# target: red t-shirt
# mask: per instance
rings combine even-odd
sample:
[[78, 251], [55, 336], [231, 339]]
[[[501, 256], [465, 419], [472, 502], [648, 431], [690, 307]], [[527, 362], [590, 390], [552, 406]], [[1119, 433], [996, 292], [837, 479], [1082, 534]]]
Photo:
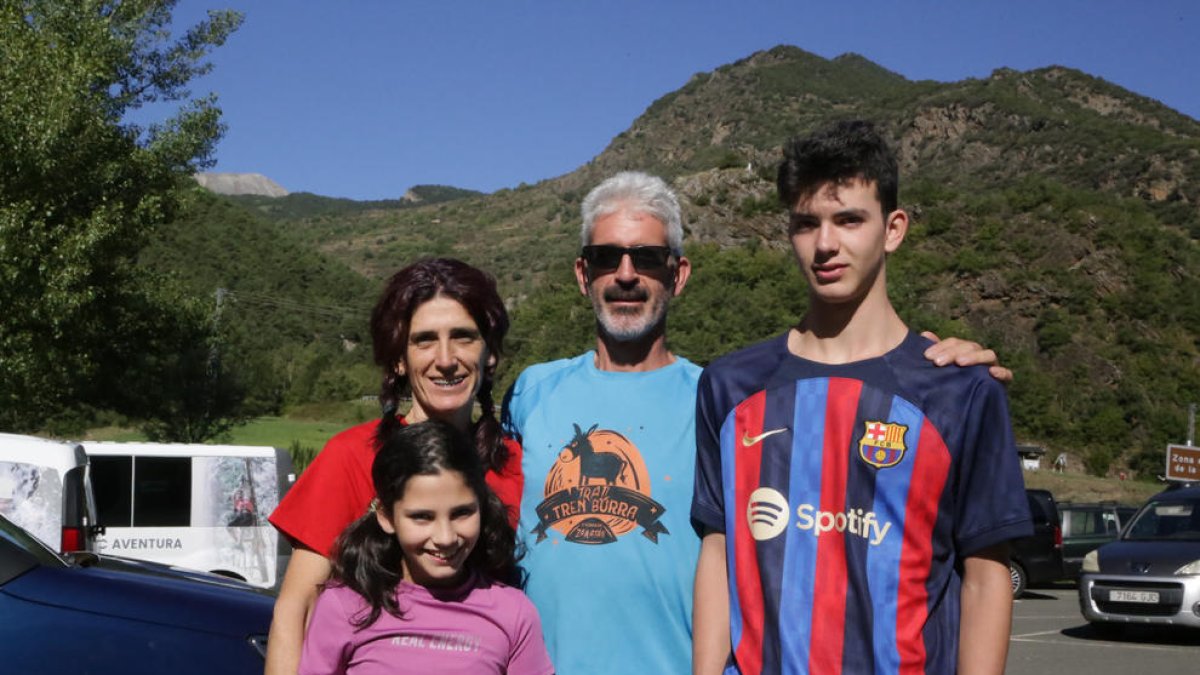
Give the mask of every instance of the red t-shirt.
[[[288, 492], [268, 519], [279, 531], [292, 540], [327, 557], [331, 556], [334, 542], [346, 527], [366, 513], [374, 494], [371, 476], [371, 468], [375, 453], [375, 439], [378, 419], [346, 429], [332, 437]], [[488, 471], [485, 478], [489, 486], [505, 506], [511, 522], [515, 528], [523, 485], [521, 466], [521, 446], [514, 439], [504, 439], [510, 457], [499, 472]]]

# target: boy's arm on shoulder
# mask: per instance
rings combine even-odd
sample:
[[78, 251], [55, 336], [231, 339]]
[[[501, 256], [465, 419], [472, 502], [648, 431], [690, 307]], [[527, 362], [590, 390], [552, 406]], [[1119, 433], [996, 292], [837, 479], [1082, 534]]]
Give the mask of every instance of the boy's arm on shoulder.
[[719, 675], [723, 672], [731, 651], [730, 622], [730, 608], [726, 548], [726, 538], [725, 533], [707, 530], [702, 540], [694, 585], [693, 630], [693, 674], [698, 675]]
[[999, 363], [996, 353], [991, 349], [987, 349], [978, 343], [954, 337], [942, 340], [935, 334], [929, 331], [924, 331], [920, 334], [936, 343], [923, 352], [926, 358], [939, 366], [954, 364], [961, 367], [979, 365], [988, 366], [992, 377], [1005, 384], [1011, 383], [1013, 379], [1013, 372]]
[[958, 672], [963, 675], [1000, 675], [1004, 672], [1008, 645], [1011, 631], [1012, 595], [1008, 563], [1008, 542], [1002, 542], [973, 553], [964, 559], [961, 593], [961, 614], [959, 636]]

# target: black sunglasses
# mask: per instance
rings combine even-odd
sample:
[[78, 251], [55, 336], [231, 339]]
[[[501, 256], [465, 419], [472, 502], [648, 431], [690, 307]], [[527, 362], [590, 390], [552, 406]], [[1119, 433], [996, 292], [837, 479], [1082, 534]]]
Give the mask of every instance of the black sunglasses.
[[666, 266], [672, 254], [671, 249], [666, 246], [644, 246], [624, 247], [613, 245], [589, 245], [582, 248], [581, 256], [585, 261], [591, 270], [613, 270], [619, 267], [625, 255], [629, 255], [636, 270], [640, 272], [648, 272], [661, 270]]

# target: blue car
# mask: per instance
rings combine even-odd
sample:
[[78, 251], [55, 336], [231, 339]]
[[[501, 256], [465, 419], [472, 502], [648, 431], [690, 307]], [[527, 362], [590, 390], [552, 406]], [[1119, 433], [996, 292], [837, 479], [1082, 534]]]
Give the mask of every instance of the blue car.
[[105, 675], [162, 675], [262, 673], [274, 598], [269, 593], [243, 583], [203, 573], [192, 573], [162, 565], [82, 553], [62, 557], [7, 519], [0, 517], [0, 672], [18, 674], [63, 673]]

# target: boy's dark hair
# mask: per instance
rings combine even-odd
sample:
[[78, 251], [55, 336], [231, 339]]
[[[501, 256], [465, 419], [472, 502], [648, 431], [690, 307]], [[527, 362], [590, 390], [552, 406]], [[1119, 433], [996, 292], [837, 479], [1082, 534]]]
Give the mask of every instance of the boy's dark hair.
[[[397, 428], [382, 443], [372, 463], [372, 480], [379, 505], [390, 513], [395, 502], [402, 499], [408, 479], [417, 475], [435, 475], [448, 470], [459, 473], [478, 498], [480, 511], [480, 535], [464, 566], [487, 579], [520, 587], [521, 577], [517, 564], [516, 535], [507, 518], [505, 507], [486, 484], [481, 460], [469, 438], [447, 423], [435, 419]], [[335, 543], [331, 577], [332, 583], [347, 586], [365, 598], [372, 608], [369, 613], [353, 621], [358, 628], [369, 626], [385, 611], [395, 616], [401, 616], [395, 591], [403, 576], [403, 555], [396, 536], [383, 531], [372, 508], [346, 529]]]
[[860, 120], [845, 120], [821, 129], [806, 137], [794, 138], [784, 146], [784, 158], [779, 167], [777, 181], [778, 192], [785, 207], [791, 211], [801, 200], [809, 199], [823, 185], [831, 182], [841, 185], [855, 179], [876, 183], [876, 194], [882, 206], [884, 216], [898, 208], [898, 168], [895, 154], [871, 122]]

